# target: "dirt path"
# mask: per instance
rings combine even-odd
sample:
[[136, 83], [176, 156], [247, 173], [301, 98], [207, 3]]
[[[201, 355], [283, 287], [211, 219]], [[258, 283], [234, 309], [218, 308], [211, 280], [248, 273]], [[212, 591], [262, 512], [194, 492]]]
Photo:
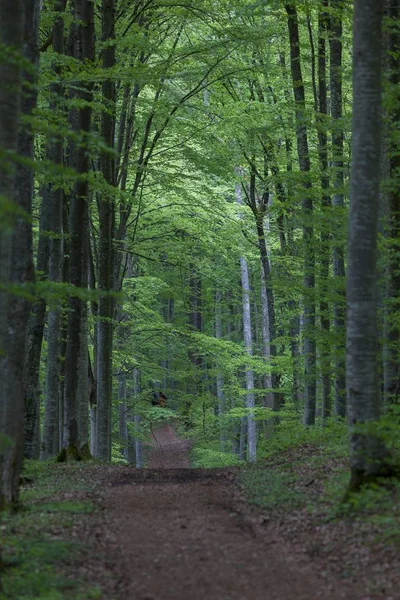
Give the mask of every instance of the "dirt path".
[[173, 428], [168, 422], [154, 431], [152, 437], [154, 446], [150, 454], [148, 467], [153, 468], [167, 469], [174, 468], [189, 468], [190, 465], [188, 456], [189, 444], [187, 440], [179, 440], [176, 436]]
[[237, 488], [234, 482], [234, 472], [227, 470], [197, 470], [189, 468], [187, 443], [177, 439], [171, 425], [165, 425], [155, 432], [155, 444], [150, 454], [150, 468], [141, 470], [124, 468], [108, 483], [103, 495], [104, 512], [96, 527], [91, 526], [84, 536], [96, 542], [98, 553], [94, 562], [89, 561], [85, 567], [86, 574], [99, 581], [99, 573], [109, 573], [101, 576], [104, 600], [354, 600], [356, 596], [340, 584], [332, 591], [312, 564], [292, 557], [290, 549], [266, 529], [258, 531], [241, 511], [235, 498]]

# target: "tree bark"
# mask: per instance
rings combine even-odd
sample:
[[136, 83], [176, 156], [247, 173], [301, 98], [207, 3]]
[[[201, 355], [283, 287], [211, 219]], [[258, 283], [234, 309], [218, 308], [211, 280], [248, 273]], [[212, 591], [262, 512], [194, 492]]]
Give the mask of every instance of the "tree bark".
[[[40, 393], [39, 376], [46, 311], [46, 303], [43, 298], [39, 298], [33, 307], [29, 322], [27, 350], [25, 361], [25, 380], [24, 384], [25, 396], [25, 416], [24, 420], [25, 426], [25, 441], [24, 457], [30, 459], [38, 459], [40, 452]], [[48, 275], [49, 248], [50, 208], [45, 199], [46, 194], [44, 192], [41, 207], [36, 269], [36, 280], [46, 280]]]
[[[72, 117], [73, 128], [77, 136], [81, 137], [81, 143], [76, 145], [72, 159], [78, 178], [71, 198], [69, 232], [70, 241], [69, 258], [69, 283], [80, 289], [87, 289], [88, 219], [88, 181], [87, 177], [90, 167], [87, 146], [91, 123], [91, 107], [88, 103], [92, 99], [91, 85], [81, 82], [75, 97], [85, 102], [85, 106], [76, 110]], [[87, 331], [86, 318], [87, 314], [86, 301], [72, 295], [69, 302], [68, 325], [68, 334], [65, 367], [65, 439], [67, 459], [80, 458], [79, 422], [80, 418], [81, 403], [85, 402], [87, 407], [88, 397], [87, 384], [88, 380], [87, 358]], [[89, 0], [73, 0], [73, 10], [76, 20], [73, 33], [74, 57], [82, 64], [93, 59], [94, 22], [93, 3]]]
[[[223, 421], [225, 410], [224, 380], [224, 377], [219, 368], [216, 377], [216, 390], [218, 405], [218, 411], [220, 434], [220, 447], [221, 451], [224, 451], [226, 446], [226, 430]], [[215, 295], [215, 335], [216, 339], [222, 339], [222, 292], [217, 288]]]
[[[47, 337], [48, 346], [45, 397], [45, 409], [44, 426], [41, 457], [47, 459], [57, 455], [60, 448], [59, 425], [59, 414], [60, 400], [59, 396], [60, 362], [61, 306], [49, 306]], [[46, 194], [50, 209], [50, 245], [48, 274], [51, 282], [58, 283], [62, 282], [63, 240], [63, 207], [64, 193], [59, 184], [50, 184]], [[60, 56], [64, 54], [64, 17], [60, 14], [55, 19], [53, 31], [53, 51]], [[63, 165], [63, 141], [62, 137], [58, 137], [49, 143], [48, 159], [60, 167]], [[51, 87], [53, 98], [61, 98], [63, 93], [63, 87], [56, 81]], [[54, 7], [57, 13], [62, 13], [64, 9], [64, 0], [58, 0]], [[53, 67], [53, 73], [57, 79], [60, 75], [60, 68], [56, 63]], [[49, 105], [51, 110], [57, 112], [59, 107], [57, 102], [53, 102]]]
[[[255, 406], [254, 385], [254, 375], [253, 371], [250, 367], [246, 367], [245, 375], [246, 393], [245, 407], [250, 410], [246, 419], [247, 423], [247, 458], [249, 462], [255, 462], [257, 451], [256, 442], [257, 442], [255, 421], [252, 412]], [[253, 352], [251, 319], [250, 296], [250, 290], [247, 260], [242, 256], [240, 260], [243, 312], [243, 330], [245, 347], [248, 354], [251, 356]], [[239, 205], [242, 205], [241, 185], [237, 182], [236, 187], [236, 200]], [[244, 435], [243, 428], [243, 422], [242, 420], [241, 441]]]
[[386, 453], [382, 443], [373, 432], [360, 431], [360, 425], [376, 421], [380, 414], [380, 401], [377, 352], [378, 346], [377, 309], [378, 305], [377, 268], [378, 207], [380, 170], [381, 126], [381, 52], [382, 4], [380, 0], [356, 0], [353, 25], [353, 127], [350, 217], [348, 247], [347, 312], [347, 396], [350, 432], [350, 454], [351, 474], [350, 491], [356, 490], [365, 482], [382, 474]]
[[286, 3], [285, 7], [287, 12], [291, 60], [291, 70], [296, 116], [296, 134], [298, 157], [300, 170], [303, 174], [303, 184], [304, 192], [302, 204], [304, 255], [304, 351], [305, 373], [305, 399], [304, 422], [306, 426], [315, 424], [316, 402], [316, 351], [315, 328], [315, 257], [313, 243], [314, 230], [313, 223], [313, 202], [311, 190], [310, 172], [311, 168], [309, 152], [305, 95], [301, 66], [300, 45], [297, 10], [295, 6]]
[[[114, 79], [106, 76], [102, 88], [103, 101], [107, 110], [103, 110], [101, 130], [103, 139], [109, 150], [100, 156], [100, 166], [104, 179], [108, 186], [108, 192], [102, 194], [98, 205], [99, 209], [98, 288], [100, 292], [97, 331], [97, 412], [96, 457], [105, 461], [111, 461], [111, 419], [112, 397], [112, 358], [113, 336], [113, 314], [114, 306], [113, 299], [110, 293], [113, 288], [113, 261], [114, 215], [114, 203], [111, 188], [116, 185], [115, 174], [115, 158], [109, 151], [114, 147], [115, 125], [115, 102], [116, 96]], [[114, 0], [102, 0], [102, 41], [105, 45], [102, 54], [103, 69], [107, 71], [115, 66], [114, 25], [115, 19], [115, 12]]]
[[333, 312], [334, 310], [333, 320], [335, 335], [334, 349], [333, 349], [335, 365], [334, 397], [334, 409], [337, 416], [344, 418], [346, 414], [346, 403], [345, 338], [346, 315], [344, 281], [345, 277], [344, 244], [342, 240], [344, 238], [342, 225], [344, 204], [344, 191], [343, 154], [344, 136], [341, 122], [342, 116], [342, 0], [331, 0], [331, 6], [332, 12], [330, 22], [330, 97], [332, 124], [332, 164], [334, 193], [332, 199], [334, 215], [333, 244], [333, 273], [337, 298], [334, 302]]
[[400, 200], [399, 185], [400, 159], [398, 135], [398, 125], [400, 118], [399, 90], [400, 80], [400, 31], [399, 27], [400, 11], [400, 0], [389, 0], [388, 15], [390, 22], [390, 32], [388, 38], [388, 80], [389, 85], [388, 120], [389, 129], [388, 152], [388, 161], [390, 184], [388, 195], [389, 221], [388, 233], [389, 241], [387, 272], [385, 318], [385, 329], [384, 386], [385, 401], [391, 403], [398, 403], [400, 390], [400, 373], [399, 358], [400, 330], [397, 314], [400, 296], [400, 275], [399, 268], [400, 246]]
[[330, 306], [328, 301], [329, 293], [329, 275], [331, 238], [329, 220], [331, 205], [329, 190], [330, 184], [328, 172], [328, 137], [326, 131], [326, 123], [328, 114], [327, 99], [327, 89], [326, 44], [325, 39], [328, 23], [328, 16], [327, 12], [328, 0], [323, 0], [318, 17], [318, 102], [316, 107], [317, 112], [318, 151], [320, 170], [320, 176], [322, 196], [322, 221], [320, 238], [321, 242], [320, 285], [321, 290], [320, 313], [322, 336], [320, 348], [322, 385], [322, 425], [331, 414], [331, 374], [330, 323]]
[[[33, 135], [29, 128], [21, 126], [18, 133], [19, 111], [29, 116], [36, 104], [36, 83], [38, 62], [37, 43], [39, 16], [39, 2], [26, 0], [11, 3], [0, 0], [0, 40], [6, 51], [0, 70], [2, 84], [0, 94], [0, 147], [2, 154], [0, 185], [0, 199], [5, 209], [10, 211], [11, 229], [0, 235], [0, 283], [6, 286], [0, 293], [0, 320], [0, 347], [3, 354], [0, 359], [0, 510], [9, 504], [17, 504], [19, 494], [19, 479], [24, 447], [24, 359], [26, 350], [30, 305], [24, 294], [29, 288], [34, 276], [32, 242], [31, 216], [33, 188], [33, 173], [30, 165], [21, 163], [15, 168], [13, 152], [31, 160], [33, 156]], [[27, 89], [21, 90], [21, 53], [33, 68], [22, 74], [28, 83]], [[21, 292], [12, 295], [6, 287], [10, 284], [19, 287]], [[9, 248], [4, 248], [4, 243], [9, 244]]]

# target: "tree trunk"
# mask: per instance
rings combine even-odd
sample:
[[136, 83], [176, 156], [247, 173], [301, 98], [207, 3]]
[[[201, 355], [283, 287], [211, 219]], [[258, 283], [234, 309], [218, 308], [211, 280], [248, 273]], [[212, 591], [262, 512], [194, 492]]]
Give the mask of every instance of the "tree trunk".
[[[40, 451], [40, 397], [39, 374], [46, 313], [46, 301], [40, 297], [34, 306], [30, 317], [26, 358], [25, 363], [25, 380], [24, 384], [25, 396], [25, 439], [24, 457], [30, 459], [38, 459]], [[50, 226], [50, 207], [45, 201], [45, 194], [44, 194], [41, 208], [36, 270], [40, 274], [36, 277], [44, 280], [48, 277], [49, 245], [48, 233]]]
[[[59, 412], [60, 400], [59, 396], [60, 360], [61, 309], [58, 305], [49, 307], [47, 331], [47, 339], [48, 343], [44, 426], [41, 458], [46, 459], [57, 455], [60, 447], [59, 426]], [[58, 184], [50, 184], [45, 196], [50, 206], [50, 234], [49, 271], [49, 281], [59, 284], [62, 280], [63, 239], [63, 207], [64, 193], [62, 188]], [[64, 54], [64, 20], [62, 15], [56, 17], [53, 30], [53, 51], [60, 56]], [[63, 164], [63, 139], [59, 137], [49, 144], [48, 159], [60, 168]], [[63, 93], [62, 86], [56, 83], [51, 86], [53, 98], [61, 98]], [[64, 0], [58, 0], [54, 9], [60, 14], [64, 9]], [[53, 70], [56, 77], [60, 76], [60, 69], [58, 65], [54, 65]], [[56, 112], [58, 108], [57, 103], [53, 102], [49, 105], [51, 110]]]
[[[137, 434], [140, 428], [140, 424], [141, 420], [140, 415], [136, 414], [134, 416], [135, 438], [135, 464], [136, 468], [143, 468], [144, 464], [143, 463], [142, 442], [140, 438]], [[140, 372], [136, 367], [133, 372], [133, 395], [135, 399], [140, 392]]]
[[384, 385], [385, 401], [391, 403], [398, 403], [400, 390], [400, 368], [399, 363], [400, 327], [398, 321], [398, 310], [400, 295], [400, 273], [399, 269], [400, 247], [400, 198], [399, 185], [400, 159], [398, 133], [398, 125], [400, 118], [399, 90], [400, 80], [400, 31], [399, 27], [400, 11], [400, 0], [390, 0], [388, 14], [390, 21], [390, 32], [388, 42], [388, 72], [390, 101], [388, 105], [389, 142], [388, 147], [390, 188], [388, 194], [389, 221], [388, 234], [390, 242], [388, 257], [385, 316], [385, 349], [384, 372]]
[[[34, 275], [32, 247], [31, 214], [33, 187], [33, 173], [30, 165], [18, 164], [16, 170], [10, 153], [16, 152], [25, 158], [33, 159], [33, 135], [29, 128], [21, 128], [18, 134], [19, 108], [23, 114], [30, 115], [36, 104], [36, 83], [38, 62], [37, 43], [39, 16], [39, 3], [34, 1], [18, 1], [11, 3], [0, 0], [0, 39], [7, 52], [0, 67], [2, 84], [0, 94], [0, 147], [3, 158], [1, 166], [0, 189], [1, 202], [10, 212], [12, 228], [0, 236], [0, 284], [19, 286], [21, 292], [28, 291]], [[26, 350], [30, 305], [23, 293], [11, 295], [6, 288], [0, 299], [1, 320], [6, 319], [6, 323], [0, 323], [0, 346], [2, 353], [0, 362], [0, 509], [6, 505], [18, 503], [20, 469], [22, 464], [24, 445], [24, 358]], [[23, 75], [28, 84], [25, 94], [21, 95], [21, 52], [32, 67]], [[12, 214], [14, 207], [20, 214]], [[3, 247], [4, 242], [9, 245], [9, 249]]]
[[319, 12], [318, 21], [318, 97], [317, 107], [318, 153], [319, 159], [322, 196], [322, 221], [320, 238], [321, 242], [320, 285], [321, 290], [320, 313], [322, 336], [320, 348], [322, 384], [322, 424], [331, 414], [331, 361], [330, 338], [330, 308], [328, 300], [329, 294], [330, 240], [331, 239], [329, 221], [331, 206], [331, 200], [329, 194], [329, 188], [330, 184], [328, 172], [328, 142], [326, 130], [326, 122], [328, 114], [327, 105], [326, 60], [326, 46], [325, 37], [327, 29], [328, 19], [327, 10], [328, 0], [324, 0]]
[[301, 67], [300, 44], [297, 11], [295, 5], [287, 4], [285, 6], [288, 16], [288, 24], [291, 60], [291, 70], [296, 116], [296, 134], [298, 157], [300, 169], [303, 174], [303, 183], [304, 193], [302, 203], [304, 254], [304, 349], [305, 375], [305, 401], [304, 422], [306, 426], [315, 424], [316, 400], [316, 352], [315, 329], [315, 259], [313, 243], [314, 230], [313, 223], [313, 202], [311, 190], [310, 171], [311, 167], [309, 154], [305, 94]]
[[360, 425], [376, 421], [380, 414], [380, 401], [377, 352], [378, 348], [377, 307], [378, 303], [377, 276], [378, 201], [379, 193], [381, 133], [381, 48], [382, 4], [380, 0], [356, 0], [353, 26], [354, 37], [353, 60], [353, 128], [350, 217], [348, 246], [347, 315], [347, 395], [350, 431], [350, 453], [351, 475], [350, 491], [356, 490], [365, 482], [381, 474], [386, 455], [382, 442], [371, 432], [358, 430]]
[[[216, 380], [216, 390], [218, 405], [218, 411], [220, 434], [220, 447], [221, 451], [225, 451], [226, 441], [226, 433], [223, 421], [225, 410], [224, 380], [224, 377], [219, 368], [218, 369]], [[217, 288], [215, 295], [215, 335], [216, 339], [222, 339], [222, 309], [221, 305], [222, 301], [222, 292]]]
[[[247, 391], [245, 405], [249, 412], [247, 419], [247, 459], [253, 463], [256, 459], [257, 448], [256, 447], [256, 429], [254, 417], [252, 411], [255, 407], [254, 384], [254, 375], [253, 371], [250, 367], [246, 367], [245, 377], [246, 389]], [[248, 354], [251, 356], [253, 351], [252, 344], [251, 310], [250, 307], [250, 289], [247, 262], [244, 257], [240, 257], [241, 278], [243, 310], [243, 330], [245, 347]], [[241, 184], [237, 182], [236, 187], [236, 198], [238, 205], [242, 204]], [[241, 441], [243, 437], [243, 422], [242, 420]]]
[[333, 209], [335, 217], [333, 235], [333, 272], [336, 295], [338, 299], [334, 301], [334, 320], [335, 341], [334, 345], [335, 375], [334, 387], [335, 391], [335, 414], [340, 417], [345, 417], [346, 411], [345, 332], [346, 317], [345, 294], [344, 288], [345, 272], [343, 233], [344, 183], [343, 165], [343, 152], [344, 136], [341, 122], [342, 116], [342, 6], [342, 0], [331, 0], [332, 13], [330, 23], [330, 97], [332, 124], [332, 161], [334, 194], [332, 199]]
[[121, 447], [121, 453], [124, 459], [128, 459], [128, 424], [127, 420], [128, 416], [127, 402], [126, 375], [125, 373], [120, 373], [118, 377], [118, 410], [119, 436], [119, 440]]
[[[67, 459], [80, 458], [79, 422], [82, 402], [88, 402], [87, 382], [88, 378], [87, 360], [87, 347], [86, 302], [76, 296], [72, 296], [69, 303], [68, 324], [68, 334], [65, 370], [65, 441], [67, 448], [66, 453]], [[87, 146], [87, 138], [91, 125], [91, 108], [89, 104], [75, 110], [72, 118], [73, 128], [77, 136], [82, 138], [81, 143], [76, 145], [72, 159], [73, 165], [80, 176], [75, 185], [70, 204], [70, 215], [69, 236], [70, 240], [69, 261], [69, 283], [78, 288], [87, 288], [88, 220], [88, 181], [87, 177], [90, 167]], [[82, 64], [93, 59], [94, 22], [93, 3], [89, 0], [73, 0], [74, 15], [77, 20], [73, 27], [74, 57]], [[86, 103], [92, 99], [91, 85], [80, 82], [80, 88], [76, 93], [76, 98]], [[82, 396], [86, 383], [86, 397]]]
[[[266, 289], [265, 277], [263, 268], [261, 266], [261, 282], [260, 291], [261, 313], [262, 346], [262, 354], [265, 360], [266, 366], [268, 369], [268, 373], [263, 376], [263, 389], [266, 390], [271, 390], [272, 386], [272, 379], [270, 371], [270, 335], [269, 322], [268, 299]], [[264, 405], [274, 410], [274, 396], [271, 391], [267, 391], [265, 395]]]
[[[112, 357], [113, 335], [113, 314], [114, 306], [113, 299], [110, 293], [113, 288], [113, 240], [115, 236], [114, 231], [114, 207], [113, 194], [109, 192], [102, 193], [99, 203], [99, 239], [98, 258], [99, 262], [98, 273], [98, 289], [100, 290], [97, 332], [97, 439], [96, 457], [105, 461], [111, 461], [111, 420], [112, 398]], [[101, 170], [109, 190], [116, 185], [115, 176], [115, 160], [110, 151], [114, 146], [115, 124], [115, 80], [111, 77], [104, 80], [102, 90], [103, 101], [106, 108], [102, 113], [102, 122], [101, 129], [103, 140], [109, 150], [101, 154], [100, 161]], [[103, 69], [107, 71], [115, 66], [114, 24], [115, 19], [114, 8], [114, 0], [102, 0], [102, 41], [105, 45], [102, 53]]]

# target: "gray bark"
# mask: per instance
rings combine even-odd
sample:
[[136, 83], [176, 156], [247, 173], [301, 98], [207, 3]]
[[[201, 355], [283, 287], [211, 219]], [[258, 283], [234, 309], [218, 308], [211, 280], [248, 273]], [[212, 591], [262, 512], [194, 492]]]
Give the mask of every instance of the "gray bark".
[[315, 259], [313, 243], [314, 230], [313, 223], [313, 202], [311, 190], [311, 183], [309, 174], [311, 168], [309, 152], [305, 95], [301, 66], [300, 45], [297, 11], [295, 5], [287, 4], [285, 6], [288, 16], [288, 24], [290, 47], [292, 81], [296, 115], [296, 136], [299, 165], [304, 177], [302, 207], [304, 256], [304, 346], [305, 382], [305, 399], [304, 422], [306, 426], [315, 424], [316, 400], [316, 362], [315, 317]]
[[[99, 299], [99, 318], [97, 326], [97, 413], [96, 458], [107, 461], [111, 461], [111, 419], [112, 397], [112, 371], [113, 317], [114, 303], [110, 293], [113, 288], [113, 255], [114, 221], [114, 208], [113, 195], [109, 193], [103, 193], [98, 205], [99, 209], [99, 252], [98, 287], [100, 291], [104, 292]], [[114, 24], [115, 19], [114, 8], [114, 0], [102, 0], [102, 40], [106, 45], [102, 53], [103, 69], [112, 69], [115, 65]], [[107, 110], [103, 111], [101, 128], [103, 140], [109, 149], [114, 148], [115, 124], [115, 83], [112, 77], [104, 79], [102, 90], [102, 97]], [[104, 179], [109, 186], [115, 186], [115, 161], [109, 150], [100, 157], [100, 166]]]
[[398, 310], [400, 295], [400, 276], [399, 267], [400, 245], [400, 194], [398, 184], [400, 168], [400, 160], [398, 134], [398, 125], [400, 118], [400, 109], [398, 99], [398, 90], [400, 83], [400, 59], [399, 55], [400, 43], [400, 31], [399, 27], [400, 9], [400, 0], [389, 0], [388, 15], [390, 19], [390, 32], [388, 38], [387, 66], [390, 100], [387, 117], [389, 134], [387, 153], [388, 161], [388, 176], [391, 180], [387, 199], [389, 212], [388, 235], [390, 242], [388, 255], [385, 316], [384, 377], [385, 402], [397, 403], [399, 399], [400, 387], [400, 358], [399, 354], [400, 330], [398, 323]]
[[[50, 306], [48, 315], [47, 338], [48, 343], [44, 426], [41, 458], [47, 459], [57, 454], [60, 447], [59, 429], [60, 385], [60, 354], [61, 310], [60, 306]], [[46, 194], [50, 209], [50, 247], [48, 277], [51, 282], [58, 283], [62, 282], [63, 238], [63, 204], [64, 196], [63, 189], [58, 185], [50, 184]], [[53, 51], [61, 56], [64, 52], [64, 20], [62, 16], [56, 16], [53, 32]], [[48, 159], [59, 166], [63, 165], [63, 139], [59, 138], [49, 143]], [[51, 86], [53, 97], [61, 98], [63, 91], [60, 84], [56, 83]], [[58, 0], [55, 6], [55, 10], [60, 13], [64, 10], [64, 0]], [[54, 64], [53, 70], [57, 77], [60, 72], [60, 67]], [[57, 104], [53, 101], [50, 105], [51, 110], [57, 111]]]
[[[29, 459], [38, 459], [40, 451], [40, 395], [39, 374], [46, 313], [46, 303], [44, 299], [38, 299], [33, 308], [30, 316], [26, 357], [25, 362], [25, 381], [24, 385], [25, 393], [25, 434], [24, 441], [25, 445], [24, 456]], [[50, 226], [50, 211], [44, 197], [41, 208], [36, 270], [41, 274], [36, 277], [46, 279], [48, 275], [49, 243], [48, 231]]]
[[[261, 285], [260, 289], [262, 338], [262, 354], [267, 365], [270, 366], [270, 335], [269, 322], [268, 299], [266, 290], [264, 270], [261, 267]], [[265, 390], [272, 390], [272, 382], [271, 373], [269, 372], [263, 376], [263, 386]], [[265, 406], [274, 409], [274, 395], [269, 391], [265, 394]]]
[[[1, 200], [9, 203], [10, 211], [15, 207], [21, 214], [11, 214], [11, 229], [0, 235], [0, 284], [12, 284], [29, 290], [29, 285], [33, 280], [32, 232], [30, 219], [33, 190], [33, 173], [29, 165], [19, 164], [15, 170], [12, 156], [6, 156], [11, 151], [27, 158], [33, 158], [33, 133], [26, 127], [18, 129], [19, 108], [25, 114], [31, 114], [36, 102], [35, 82], [37, 75], [37, 42], [39, 15], [39, 3], [32, 1], [18, 1], [11, 3], [0, 0], [0, 40], [7, 50], [13, 48], [15, 60], [8, 55], [0, 66], [1, 87], [0, 96], [0, 147], [3, 158], [0, 168], [0, 192]], [[0, 509], [9, 504], [18, 502], [19, 486], [19, 476], [22, 463], [24, 444], [24, 358], [26, 350], [30, 305], [23, 295], [11, 295], [6, 288], [0, 295], [0, 320], [0, 347], [3, 354], [0, 359]], [[28, 73], [23, 74], [28, 83], [27, 91], [21, 96], [21, 52], [33, 67]], [[10, 245], [9, 249], [3, 247], [4, 242]]]
[[[245, 405], [250, 410], [247, 419], [247, 459], [253, 463], [256, 459], [257, 448], [256, 447], [256, 426], [254, 418], [250, 411], [255, 408], [254, 383], [254, 374], [252, 369], [247, 366], [245, 374], [246, 391], [247, 389]], [[251, 356], [253, 351], [251, 319], [250, 296], [250, 288], [247, 262], [244, 257], [240, 257], [241, 278], [243, 310], [243, 330], [245, 347], [248, 354]], [[240, 183], [236, 183], [236, 200], [240, 206], [242, 203], [242, 192]]]
[[[226, 446], [226, 432], [223, 423], [223, 419], [225, 411], [224, 379], [223, 374], [218, 370], [216, 378], [216, 390], [218, 405], [218, 414], [220, 422], [219, 426], [220, 428], [220, 445], [221, 451], [224, 451]], [[221, 310], [222, 294], [218, 288], [215, 295], [215, 335], [216, 339], [222, 339], [222, 308]]]
[[321, 239], [320, 281], [322, 297], [320, 304], [322, 338], [320, 349], [321, 356], [320, 360], [322, 381], [322, 424], [331, 414], [331, 373], [330, 322], [330, 308], [328, 300], [328, 290], [330, 259], [330, 243], [331, 237], [330, 232], [329, 219], [331, 208], [331, 200], [329, 194], [330, 182], [328, 172], [328, 140], [325, 123], [328, 114], [327, 101], [327, 88], [326, 79], [327, 75], [326, 56], [326, 43], [325, 39], [328, 21], [328, 16], [327, 12], [328, 0], [323, 0], [318, 17], [318, 89], [317, 116], [318, 150], [322, 196], [322, 212], [323, 216], [320, 239]]
[[[143, 468], [144, 465], [143, 462], [142, 443], [139, 437], [135, 434], [135, 464], [136, 468]], [[136, 367], [133, 372], [133, 393], [135, 399], [140, 392], [140, 372]], [[135, 413], [134, 418], [135, 433], [139, 430], [140, 426], [141, 419], [139, 415]]]
[[118, 377], [118, 410], [119, 436], [119, 440], [121, 445], [122, 451], [121, 451], [123, 458], [128, 459], [128, 413], [127, 406], [126, 373], [120, 373]]
[[[68, 334], [65, 370], [65, 440], [68, 458], [74, 459], [79, 453], [80, 440], [79, 429], [83, 411], [82, 406], [83, 402], [88, 402], [88, 369], [84, 370], [87, 353], [87, 309], [86, 302], [75, 296], [70, 297], [68, 319]], [[72, 196], [70, 205], [69, 246], [69, 283], [78, 288], [87, 287], [88, 245], [88, 182], [85, 176], [89, 171], [90, 167], [85, 137], [80, 144], [76, 146], [72, 160], [74, 168], [82, 177], [77, 180]], [[74, 57], [82, 63], [93, 58], [94, 23], [93, 4], [90, 0], [74, 0], [73, 9], [78, 22], [74, 24], [73, 35]], [[73, 128], [79, 137], [90, 132], [91, 120], [91, 107], [87, 105], [77, 109], [71, 117]], [[92, 100], [91, 85], [80, 83], [80, 90], [75, 92], [77, 98], [86, 101]]]
[[385, 457], [385, 452], [380, 441], [371, 433], [358, 431], [356, 426], [378, 420], [380, 413], [380, 402], [377, 353], [378, 345], [377, 310], [378, 304], [377, 281], [377, 250], [381, 131], [381, 45], [382, 5], [380, 0], [356, 0], [353, 25], [354, 44], [353, 57], [353, 129], [350, 216], [348, 248], [347, 311], [347, 396], [350, 433], [350, 460], [352, 476], [350, 489], [356, 489], [370, 477], [380, 475]]
[[346, 384], [345, 361], [345, 331], [346, 315], [344, 285], [345, 271], [342, 216], [344, 204], [344, 197], [343, 150], [344, 138], [343, 129], [341, 124], [342, 114], [342, 23], [341, 15], [342, 0], [331, 0], [331, 8], [336, 10], [332, 14], [330, 24], [330, 99], [332, 123], [332, 161], [334, 193], [332, 199], [333, 210], [335, 215], [333, 235], [333, 272], [338, 300], [334, 301], [334, 318], [335, 342], [333, 351], [335, 364], [334, 397], [334, 408], [336, 416], [345, 417], [346, 411]]

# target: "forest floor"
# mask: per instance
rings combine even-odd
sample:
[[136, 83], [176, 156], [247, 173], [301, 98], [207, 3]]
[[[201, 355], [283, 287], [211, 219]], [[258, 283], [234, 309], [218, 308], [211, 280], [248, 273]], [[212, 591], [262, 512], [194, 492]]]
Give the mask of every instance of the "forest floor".
[[[35, 492], [34, 486], [27, 492], [35, 513], [15, 520], [0, 526], [8, 536], [11, 532], [15, 539], [29, 522], [29, 536], [40, 535], [59, 552], [57, 566], [64, 574], [57, 591], [46, 590], [46, 569], [42, 581], [33, 583], [29, 593], [18, 578], [0, 596], [0, 600], [70, 600], [377, 600], [400, 600], [400, 567], [398, 547], [376, 542], [373, 529], [360, 527], [349, 519], [323, 522], [314, 511], [293, 508], [288, 511], [261, 509], [251, 505], [238, 468], [194, 469], [189, 467], [189, 442], [178, 438], [171, 424], [165, 424], [154, 432], [154, 442], [148, 449], [147, 468], [138, 470], [131, 467], [87, 464], [81, 466], [51, 465], [47, 487]], [[6, 540], [5, 567], [26, 560], [26, 552], [35, 554], [26, 568], [31, 578], [33, 572], [43, 573], [43, 544], [34, 543], [23, 551]], [[318, 488], [318, 475], [305, 473], [307, 491]]]

